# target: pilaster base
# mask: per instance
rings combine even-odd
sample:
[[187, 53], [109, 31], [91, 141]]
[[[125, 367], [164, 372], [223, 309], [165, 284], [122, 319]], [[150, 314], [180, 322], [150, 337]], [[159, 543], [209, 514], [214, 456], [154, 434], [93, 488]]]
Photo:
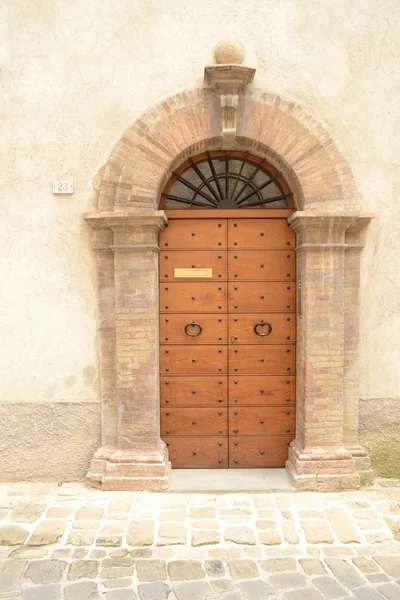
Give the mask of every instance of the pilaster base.
[[369, 457], [366, 450], [363, 447], [356, 443], [350, 444], [346, 443], [345, 447], [352, 455], [355, 461], [356, 466], [356, 470], [360, 476], [361, 485], [363, 486], [372, 484], [374, 479], [374, 472], [371, 466]]
[[300, 490], [317, 491], [336, 491], [356, 489], [360, 489], [360, 476], [356, 468], [356, 463], [351, 453], [346, 449], [342, 447], [338, 448], [306, 448], [302, 451], [294, 439], [290, 447], [288, 460], [286, 464], [286, 468], [293, 485]]
[[157, 455], [143, 456], [143, 452], [139, 457], [133, 450], [121, 450], [114, 448], [102, 447], [95, 454], [91, 462], [86, 481], [87, 485], [107, 491], [151, 491], [155, 492], [164, 491], [168, 488], [171, 465], [166, 448]]

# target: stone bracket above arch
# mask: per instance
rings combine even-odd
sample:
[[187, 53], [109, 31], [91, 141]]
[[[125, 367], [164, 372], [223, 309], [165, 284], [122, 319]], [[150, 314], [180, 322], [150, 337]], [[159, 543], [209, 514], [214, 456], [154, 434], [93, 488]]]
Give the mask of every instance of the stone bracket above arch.
[[237, 115], [239, 103], [239, 95], [244, 94], [246, 87], [253, 81], [256, 70], [251, 68], [233, 64], [207, 66], [205, 69], [204, 81], [208, 84], [220, 95], [221, 109], [222, 139], [221, 149], [226, 150], [233, 149], [235, 146], [237, 130]]

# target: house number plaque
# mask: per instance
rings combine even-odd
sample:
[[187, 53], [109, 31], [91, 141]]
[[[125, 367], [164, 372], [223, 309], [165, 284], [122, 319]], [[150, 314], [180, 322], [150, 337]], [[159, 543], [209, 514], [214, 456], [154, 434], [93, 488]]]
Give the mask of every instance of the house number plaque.
[[53, 194], [73, 194], [74, 191], [73, 186], [73, 180], [53, 180]]

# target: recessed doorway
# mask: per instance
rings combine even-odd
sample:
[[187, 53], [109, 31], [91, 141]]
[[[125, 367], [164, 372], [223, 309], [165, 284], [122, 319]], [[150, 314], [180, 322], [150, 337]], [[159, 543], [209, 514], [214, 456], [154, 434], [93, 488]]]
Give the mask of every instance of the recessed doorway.
[[[261, 159], [244, 153], [214, 152], [192, 158], [174, 173], [164, 191], [163, 200], [169, 220], [168, 226], [160, 233], [160, 337], [161, 437], [166, 442], [173, 468], [283, 467], [287, 458], [288, 447], [295, 434], [295, 346], [296, 338], [295, 305], [296, 289], [295, 234], [286, 222], [293, 210], [288, 208], [290, 191], [274, 168]], [[192, 209], [176, 209], [189, 203]]]

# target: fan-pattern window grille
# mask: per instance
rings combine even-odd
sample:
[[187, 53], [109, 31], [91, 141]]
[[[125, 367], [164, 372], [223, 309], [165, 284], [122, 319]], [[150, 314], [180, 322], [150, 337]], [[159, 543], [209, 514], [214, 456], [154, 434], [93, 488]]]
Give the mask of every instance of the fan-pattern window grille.
[[224, 209], [293, 207], [293, 197], [286, 182], [277, 170], [263, 159], [247, 152], [231, 151], [214, 151], [200, 154], [187, 160], [173, 173], [162, 194], [160, 208], [173, 209], [193, 208]]

